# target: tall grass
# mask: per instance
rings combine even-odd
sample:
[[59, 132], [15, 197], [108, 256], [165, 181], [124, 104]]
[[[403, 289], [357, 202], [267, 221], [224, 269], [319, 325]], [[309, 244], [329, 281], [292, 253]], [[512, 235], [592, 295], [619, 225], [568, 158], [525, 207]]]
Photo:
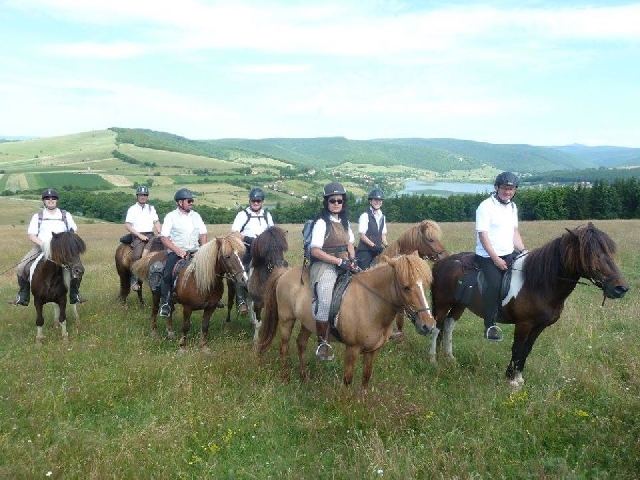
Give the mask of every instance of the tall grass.
[[[481, 339], [482, 320], [467, 313], [458, 324], [453, 338], [457, 363], [429, 364], [426, 353], [429, 339], [407, 329], [405, 342], [386, 344], [376, 360], [369, 395], [359, 396], [360, 365], [352, 388], [342, 388], [342, 349], [336, 345], [336, 362], [318, 364], [309, 348], [311, 382], [304, 384], [295, 375], [287, 385], [279, 380], [278, 342], [260, 359], [253, 353], [249, 320], [234, 318], [230, 324], [223, 323], [226, 311], [214, 313], [210, 336], [211, 355], [202, 354], [196, 347], [201, 314], [194, 314], [187, 355], [179, 356], [176, 342], [149, 336], [149, 308], [137, 306], [132, 297], [125, 308], [116, 303], [118, 284], [112, 257], [124, 227], [117, 225], [80, 225], [80, 233], [89, 246], [84, 261], [87, 270], [82, 290], [91, 301], [80, 306], [80, 321], [69, 320], [70, 342], [64, 345], [48, 314], [43, 348], [35, 349], [34, 306], [0, 308], [0, 478], [517, 478], [637, 478], [640, 467], [640, 373], [638, 320], [640, 307], [635, 291], [640, 281], [638, 221], [597, 222], [620, 246], [619, 263], [632, 288], [625, 298], [600, 305], [602, 297], [596, 287], [580, 285], [568, 301], [560, 321], [541, 335], [527, 363], [524, 389], [512, 391], [503, 377], [510, 354], [510, 340], [496, 345]], [[12, 267], [28, 249], [24, 225], [3, 225], [0, 270], [0, 295], [8, 300], [17, 292]], [[522, 230], [528, 249], [538, 246], [577, 224], [569, 222], [523, 223]], [[473, 249], [473, 225], [442, 223], [443, 239], [452, 252]], [[301, 225], [289, 225], [290, 261], [293, 265], [301, 262]], [[389, 225], [391, 239], [410, 225]], [[210, 235], [226, 232], [228, 226], [212, 226]], [[288, 363], [297, 372], [293, 348]], [[507, 339], [514, 329], [506, 326]]]

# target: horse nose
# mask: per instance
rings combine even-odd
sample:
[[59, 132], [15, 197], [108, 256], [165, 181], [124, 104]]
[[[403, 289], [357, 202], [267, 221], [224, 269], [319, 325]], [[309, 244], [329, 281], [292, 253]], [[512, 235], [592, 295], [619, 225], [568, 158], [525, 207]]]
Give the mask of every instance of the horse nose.
[[613, 290], [614, 298], [622, 298], [626, 293], [629, 289], [628, 285], [616, 285]]

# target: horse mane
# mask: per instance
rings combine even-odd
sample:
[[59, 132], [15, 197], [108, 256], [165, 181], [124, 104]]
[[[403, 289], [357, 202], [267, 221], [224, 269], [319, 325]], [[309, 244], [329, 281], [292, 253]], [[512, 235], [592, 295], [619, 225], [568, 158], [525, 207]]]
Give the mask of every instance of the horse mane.
[[236, 251], [241, 258], [245, 250], [245, 246], [236, 233], [232, 232], [223, 237], [217, 237], [201, 246], [194, 255], [193, 260], [187, 267], [183, 278], [183, 282], [187, 281], [189, 275], [194, 275], [196, 286], [200, 294], [205, 295], [209, 292], [215, 283], [217, 276], [216, 272], [217, 268], [217, 263], [221, 254], [223, 256], [230, 256]]
[[388, 256], [394, 256], [399, 254], [404, 251], [406, 252], [416, 248], [416, 246], [427, 241], [440, 241], [442, 234], [440, 226], [434, 220], [423, 220], [401, 234], [395, 241], [390, 243], [387, 247]]
[[432, 273], [426, 262], [416, 255], [411, 254], [395, 257], [396, 261], [394, 267], [396, 271], [396, 275], [405, 283], [409, 284], [416, 283], [421, 280], [428, 283], [424, 286], [425, 290], [432, 282]]
[[535, 291], [544, 292], [552, 292], [556, 287], [558, 278], [567, 277], [567, 278], [578, 277], [592, 271], [596, 271], [604, 256], [613, 258], [617, 250], [615, 243], [607, 234], [590, 224], [571, 230], [541, 247], [533, 250], [529, 253], [523, 268], [526, 285]]
[[72, 260], [77, 258], [86, 251], [86, 245], [80, 236], [73, 232], [53, 233], [51, 240], [43, 244], [43, 253], [46, 258], [58, 264], [66, 264]]
[[252, 264], [255, 267], [266, 265], [277, 265], [282, 261], [283, 253], [288, 250], [288, 244], [286, 231], [279, 227], [275, 226], [271, 226], [262, 233], [256, 237], [252, 244], [251, 248]]

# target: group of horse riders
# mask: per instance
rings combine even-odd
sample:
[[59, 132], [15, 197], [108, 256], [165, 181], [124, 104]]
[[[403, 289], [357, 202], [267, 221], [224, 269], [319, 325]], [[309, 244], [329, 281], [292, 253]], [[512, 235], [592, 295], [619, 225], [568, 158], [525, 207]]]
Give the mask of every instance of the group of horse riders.
[[[329, 324], [329, 312], [334, 286], [341, 270], [355, 272], [369, 268], [376, 258], [387, 245], [387, 230], [386, 219], [381, 209], [385, 196], [381, 189], [375, 187], [368, 195], [369, 206], [360, 216], [358, 222], [359, 243], [357, 249], [353, 246], [355, 238], [349, 222], [347, 192], [339, 182], [329, 182], [323, 189], [323, 207], [314, 220], [310, 248], [311, 265], [310, 271], [313, 300], [312, 306], [318, 340], [316, 355], [319, 360], [332, 360], [333, 356], [328, 340]], [[502, 333], [496, 324], [502, 275], [513, 262], [514, 252], [526, 251], [518, 229], [518, 213], [513, 198], [520, 182], [513, 172], [502, 172], [496, 178], [494, 184], [495, 192], [481, 203], [476, 212], [476, 263], [484, 274], [488, 289], [482, 294], [485, 326], [484, 335], [488, 340], [502, 341]], [[173, 195], [177, 208], [166, 215], [162, 224], [154, 207], [148, 204], [149, 190], [147, 186], [138, 186], [136, 192], [137, 202], [128, 209], [124, 226], [131, 235], [132, 261], [141, 258], [157, 233], [168, 253], [161, 285], [161, 297], [160, 316], [169, 316], [172, 275], [173, 268], [178, 261], [194, 252], [207, 241], [207, 229], [200, 215], [193, 210], [194, 195], [188, 188], [181, 188]], [[19, 293], [9, 304], [27, 306], [30, 300], [29, 266], [41, 253], [44, 242], [50, 240], [53, 233], [78, 230], [71, 213], [58, 209], [59, 194], [54, 188], [47, 188], [42, 193], [43, 209], [32, 217], [27, 233], [34, 245], [17, 266]], [[249, 191], [249, 205], [238, 212], [230, 229], [240, 235], [246, 247], [243, 263], [247, 271], [251, 258], [251, 245], [255, 238], [274, 224], [271, 214], [264, 206], [265, 194], [261, 188], [255, 187]], [[246, 286], [236, 282], [235, 289], [238, 314], [247, 314]], [[80, 280], [73, 280], [69, 288], [71, 304], [87, 301], [79, 293]], [[139, 290], [141, 284], [133, 274], [130, 282], [132, 290]]]

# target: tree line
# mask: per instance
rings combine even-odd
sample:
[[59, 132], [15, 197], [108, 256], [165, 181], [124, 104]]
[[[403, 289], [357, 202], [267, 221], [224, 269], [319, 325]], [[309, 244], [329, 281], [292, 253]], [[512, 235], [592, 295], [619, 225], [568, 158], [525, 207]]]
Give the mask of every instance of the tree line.
[[[635, 177], [630, 179], [620, 179], [613, 182], [597, 181], [591, 186], [566, 186], [541, 189], [519, 188], [514, 200], [518, 207], [520, 219], [525, 221], [546, 220], [628, 219], [640, 218], [640, 185]], [[403, 223], [413, 223], [427, 218], [438, 222], [456, 222], [475, 221], [475, 209], [487, 195], [483, 194], [465, 194], [441, 197], [424, 195], [405, 195], [386, 199], [382, 207], [388, 222]], [[135, 189], [132, 189], [131, 196], [106, 192], [97, 193], [63, 185], [64, 196], [60, 206], [78, 216], [90, 217], [114, 223], [123, 223], [128, 207], [135, 202]], [[310, 218], [314, 218], [322, 207], [322, 198], [312, 198], [295, 205], [269, 205], [267, 196], [267, 206], [276, 223], [301, 223]], [[238, 210], [196, 204], [196, 210], [207, 224], [231, 224]], [[352, 194], [348, 194], [348, 207], [352, 221], [357, 221], [358, 216], [369, 206], [366, 198], [357, 198]], [[150, 202], [156, 209], [161, 219], [176, 206], [174, 201], [155, 200]]]

